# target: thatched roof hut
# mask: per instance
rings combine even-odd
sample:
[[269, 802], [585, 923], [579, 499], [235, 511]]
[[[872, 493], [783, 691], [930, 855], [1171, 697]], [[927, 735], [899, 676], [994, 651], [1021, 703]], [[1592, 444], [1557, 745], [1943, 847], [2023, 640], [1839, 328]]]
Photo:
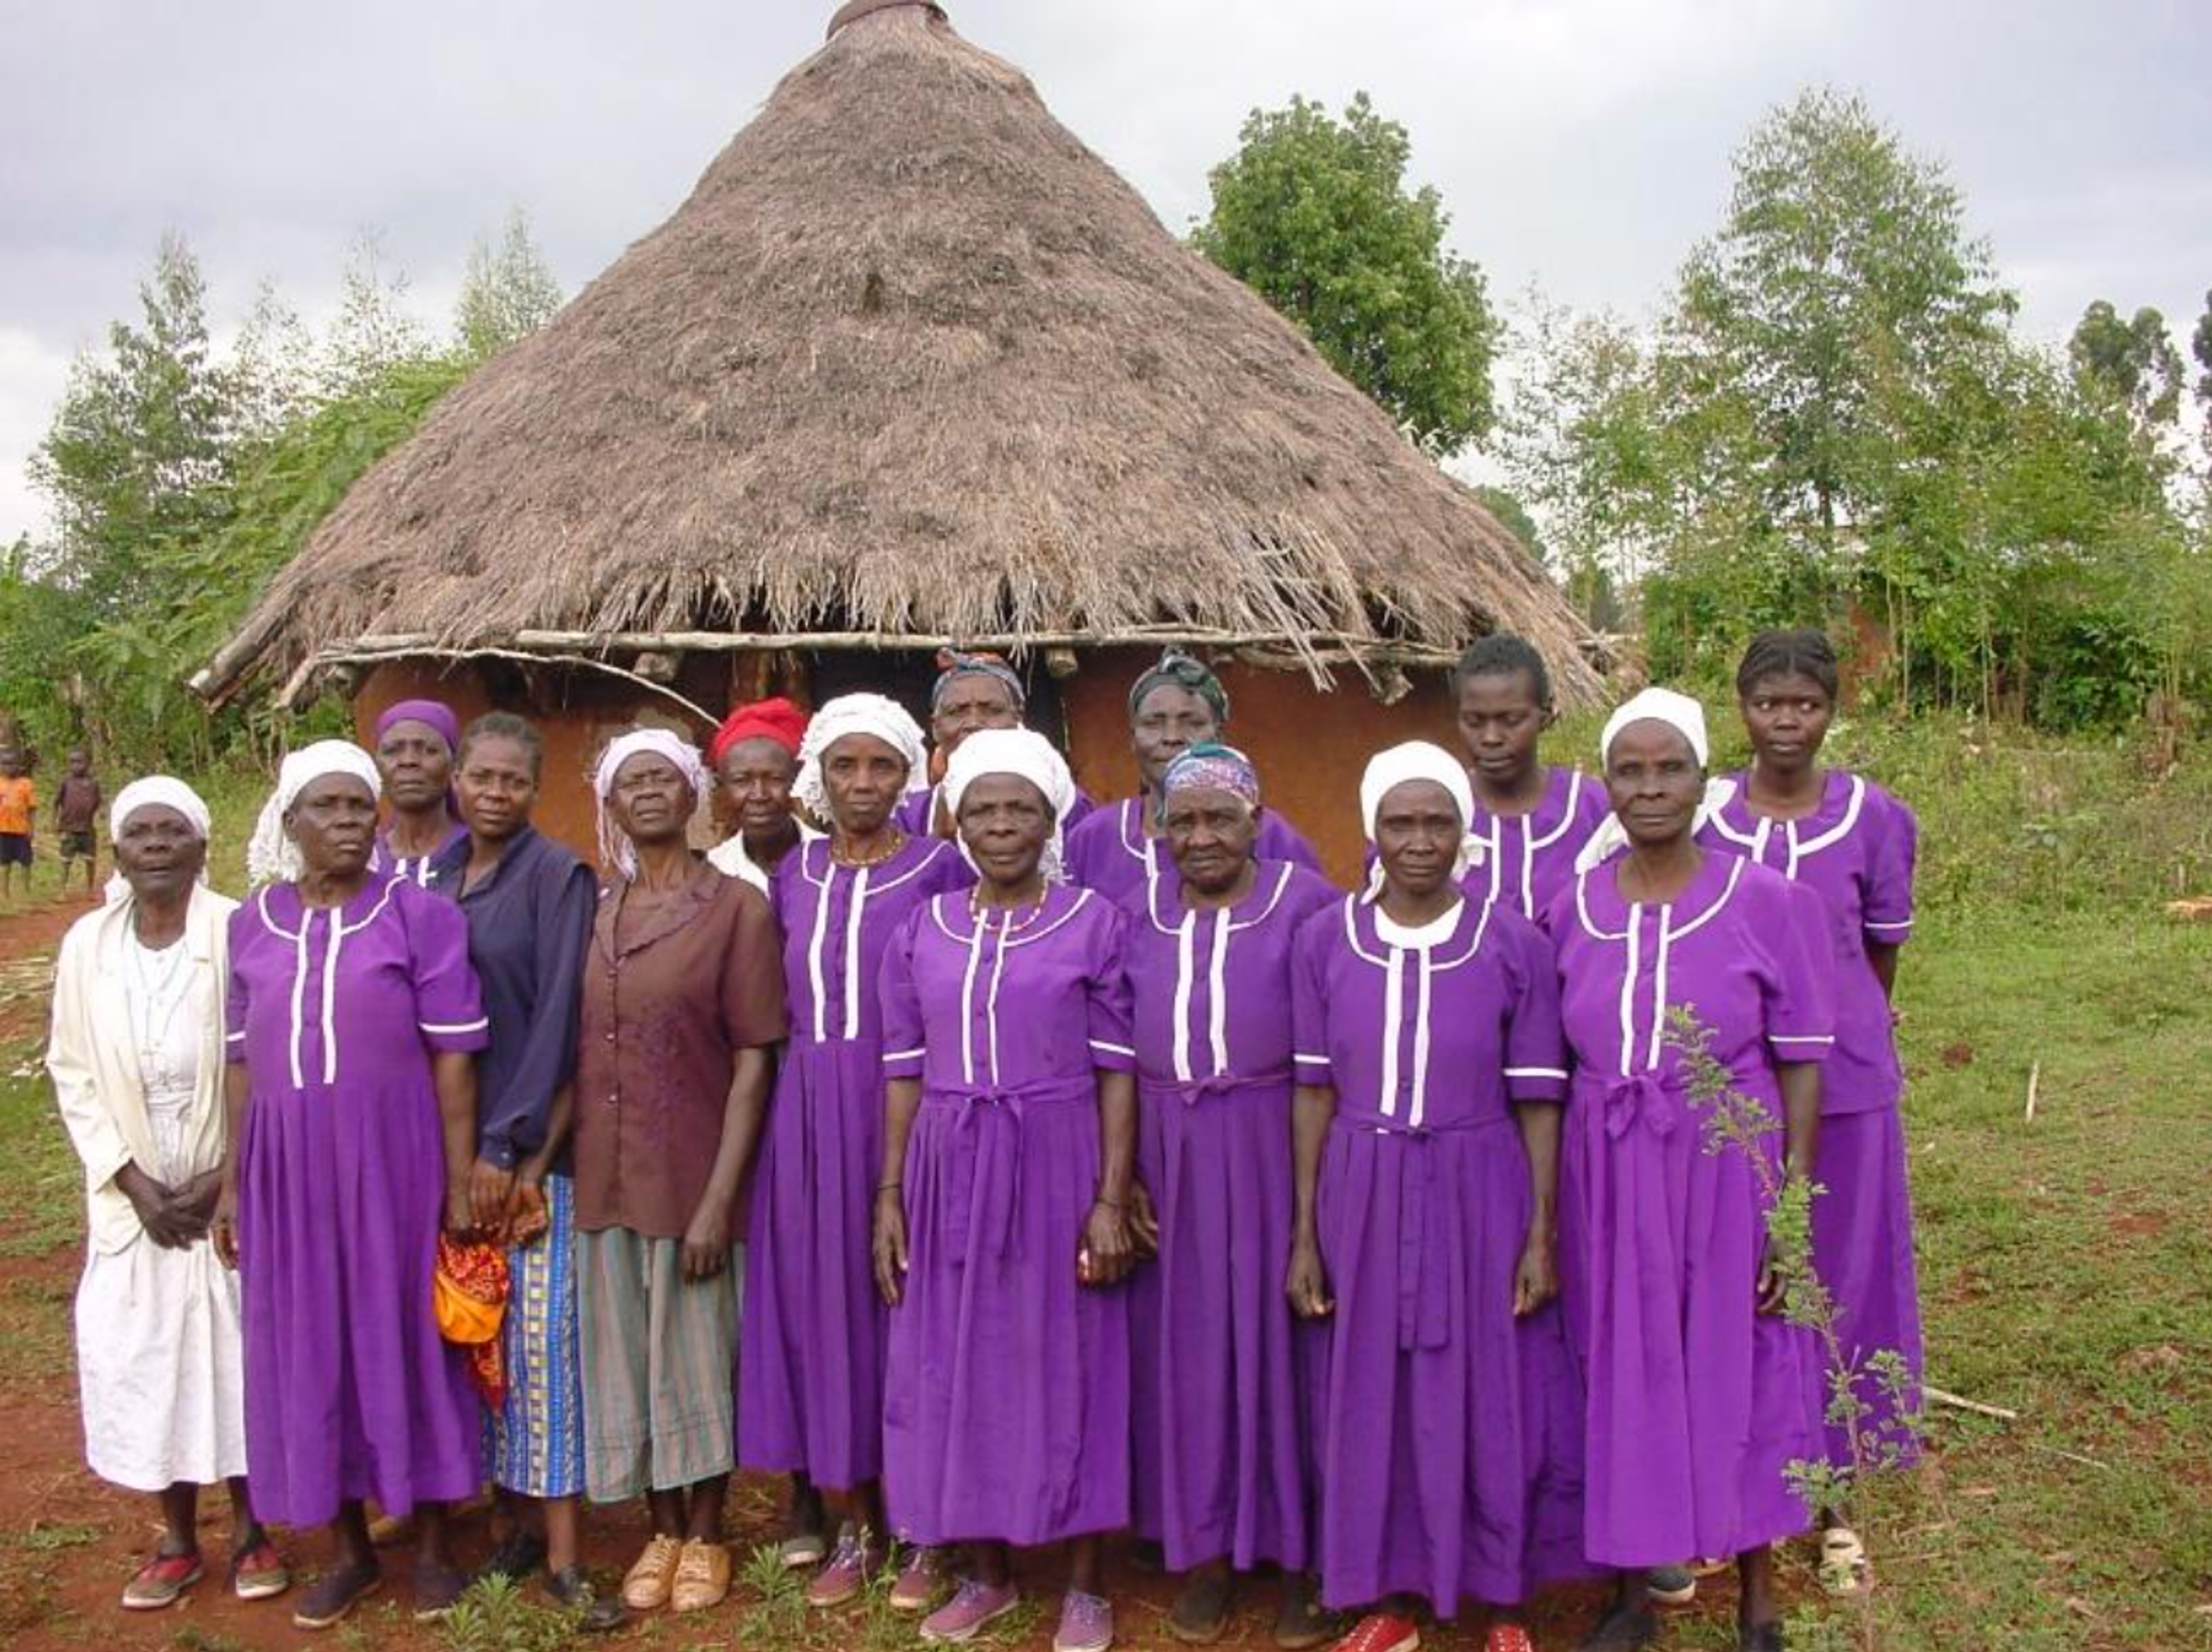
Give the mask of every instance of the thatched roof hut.
[[1595, 694], [1583, 629], [1547, 576], [1504, 528], [1248, 288], [1177, 243], [1127, 184], [1054, 118], [1022, 73], [958, 37], [939, 7], [915, 0], [854, 0], [666, 222], [632, 246], [540, 332], [488, 363], [350, 492], [198, 680], [216, 698], [258, 677], [299, 700], [328, 671], [507, 660], [544, 712], [549, 677], [720, 710], [734, 660], [776, 655], [787, 679], [805, 662], [963, 642], [1049, 658], [1055, 675], [1097, 676], [1095, 649], [1179, 641], [1279, 668], [1302, 703], [1340, 666], [1395, 698], [1407, 669], [1435, 665], [1484, 630], [1517, 629], [1544, 648], [1569, 701]]

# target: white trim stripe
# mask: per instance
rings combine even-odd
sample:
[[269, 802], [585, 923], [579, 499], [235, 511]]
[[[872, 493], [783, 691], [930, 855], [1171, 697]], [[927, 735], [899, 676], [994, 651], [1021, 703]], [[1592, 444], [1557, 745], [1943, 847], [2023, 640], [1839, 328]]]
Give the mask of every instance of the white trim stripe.
[[419, 1029], [425, 1034], [435, 1036], [448, 1036], [465, 1034], [489, 1029], [489, 1017], [483, 1017], [471, 1022], [458, 1023], [418, 1023]]
[[1122, 1045], [1108, 1041], [1093, 1038], [1088, 1041], [1090, 1048], [1094, 1050], [1134, 1059], [1136, 1052], [1133, 1047]]
[[1227, 999], [1225, 969], [1231, 941], [1231, 926], [1227, 908], [1216, 912], [1209, 985], [1210, 1037], [1214, 1077], [1227, 1075], [1230, 1067], [1225, 1025]]
[[1567, 1070], [1545, 1067], [1509, 1067], [1503, 1068], [1504, 1076], [1510, 1078], [1547, 1078], [1565, 1080], [1570, 1077]]
[[885, 1052], [880, 1059], [885, 1064], [921, 1058], [926, 1055], [926, 1047], [918, 1047], [911, 1049], [892, 1052]]
[[1769, 1035], [1768, 1039], [1771, 1043], [1794, 1043], [1832, 1044], [1836, 1042], [1833, 1035]]

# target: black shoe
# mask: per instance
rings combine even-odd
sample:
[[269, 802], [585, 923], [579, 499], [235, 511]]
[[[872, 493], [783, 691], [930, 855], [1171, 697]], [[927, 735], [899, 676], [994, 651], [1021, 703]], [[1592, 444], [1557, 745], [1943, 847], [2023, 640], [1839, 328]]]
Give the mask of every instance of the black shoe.
[[1229, 1628], [1233, 1595], [1233, 1576], [1226, 1570], [1196, 1574], [1186, 1580], [1166, 1623], [1170, 1633], [1177, 1640], [1190, 1645], [1210, 1645], [1220, 1640]]
[[1579, 1643], [1578, 1652], [1630, 1652], [1652, 1644], [1659, 1636], [1659, 1625], [1656, 1614], [1647, 1607], [1633, 1609], [1617, 1603], [1610, 1607], [1589, 1636]]
[[474, 1575], [474, 1581], [482, 1582], [495, 1578], [519, 1584], [534, 1576], [545, 1564], [548, 1551], [543, 1539], [519, 1528], [497, 1546]]
[[584, 1632], [594, 1634], [610, 1632], [628, 1622], [629, 1612], [618, 1598], [599, 1596], [580, 1566], [572, 1565], [545, 1578], [544, 1591], [560, 1607], [576, 1614], [576, 1626]]
[[1759, 1625], [1740, 1625], [1739, 1652], [1786, 1652], [1784, 1628], [1780, 1621], [1771, 1621]]

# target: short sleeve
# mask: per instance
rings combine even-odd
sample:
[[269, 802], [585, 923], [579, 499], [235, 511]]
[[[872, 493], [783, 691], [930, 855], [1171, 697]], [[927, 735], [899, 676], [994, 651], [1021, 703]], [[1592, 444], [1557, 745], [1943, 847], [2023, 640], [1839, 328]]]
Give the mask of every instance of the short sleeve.
[[1554, 951], [1548, 938], [1509, 908], [1494, 908], [1492, 920], [1503, 924], [1509, 964], [1508, 979], [1511, 987], [1505, 1039], [1504, 1076], [1508, 1096], [1515, 1102], [1559, 1102], [1565, 1100], [1568, 1080]]
[[775, 920], [766, 896], [751, 885], [732, 879], [720, 896], [730, 906], [730, 933], [722, 955], [719, 998], [725, 1036], [734, 1048], [755, 1048], [773, 1045], [785, 1039], [788, 1028], [782, 961]]
[[471, 1053], [483, 1049], [489, 1043], [489, 1021], [482, 1005], [479, 982], [468, 955], [466, 918], [456, 904], [403, 883], [395, 892], [405, 914], [418, 1028], [427, 1048], [438, 1053]]
[[1133, 1031], [1133, 992], [1127, 975], [1126, 928], [1122, 914], [1102, 902], [1096, 903], [1100, 915], [1087, 984], [1087, 1035], [1094, 1068], [1114, 1072], [1131, 1072], [1136, 1066]]
[[1909, 938], [1914, 922], [1914, 878], [1917, 856], [1917, 819], [1909, 807], [1885, 793], [1877, 794], [1881, 828], [1871, 837], [1863, 921], [1868, 938], [1878, 944], [1897, 944]]
[[1790, 1062], [1826, 1061], [1834, 1046], [1834, 953], [1828, 939], [1828, 919], [1824, 900], [1810, 885], [1783, 882], [1773, 896], [1784, 908], [1765, 938], [1771, 962], [1765, 987], [1765, 1036], [1774, 1060]]
[[227, 1063], [241, 1066], [246, 1060], [247, 1023], [250, 1006], [248, 983], [240, 962], [245, 950], [241, 944], [252, 907], [250, 902], [237, 908], [228, 920], [228, 966], [225, 985], [225, 1052]]
[[922, 1076], [926, 1054], [926, 1037], [914, 967], [914, 956], [921, 925], [931, 921], [932, 902], [923, 902], [909, 914], [887, 944], [878, 974], [878, 989], [883, 1032], [883, 1063], [886, 1078], [917, 1079]]
[[1293, 1067], [1297, 1084], [1329, 1086], [1334, 1083], [1329, 1048], [1326, 992], [1323, 979], [1334, 924], [1341, 921], [1338, 902], [1314, 913], [1301, 927], [1293, 944], [1291, 966]]

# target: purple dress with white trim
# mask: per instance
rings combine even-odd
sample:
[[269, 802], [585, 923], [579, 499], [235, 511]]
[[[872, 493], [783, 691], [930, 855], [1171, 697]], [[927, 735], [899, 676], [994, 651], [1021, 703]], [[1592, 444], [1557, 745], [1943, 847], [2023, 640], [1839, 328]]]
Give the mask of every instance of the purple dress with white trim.
[[966, 895], [939, 895], [910, 918], [885, 954], [882, 983], [885, 1074], [922, 1083], [902, 1179], [910, 1260], [902, 1302], [890, 1313], [883, 1458], [884, 1495], [894, 1534], [924, 1545], [988, 1540], [1028, 1546], [1117, 1529], [1129, 1518], [1128, 1363], [1125, 1289], [1079, 1285], [1077, 1260], [1102, 1168], [1097, 1073], [1134, 1067], [1121, 915], [1092, 892], [1055, 884], [1029, 914], [975, 913]]
[[1610, 812], [1601, 783], [1576, 769], [1555, 767], [1547, 769], [1545, 793], [1534, 809], [1523, 816], [1493, 815], [1477, 802], [1468, 835], [1486, 847], [1483, 860], [1464, 874], [1461, 884], [1473, 898], [1504, 902], [1532, 922], [1540, 921], [1560, 893], [1573, 883], [1575, 857]]
[[1356, 1607], [1401, 1591], [1425, 1597], [1439, 1617], [1452, 1616], [1463, 1597], [1511, 1606], [1548, 1581], [1580, 1574], [1579, 1393], [1558, 1308], [1516, 1320], [1515, 1285], [1534, 1203], [1514, 1103], [1561, 1101], [1567, 1085], [1552, 950], [1541, 932], [1507, 907], [1465, 900], [1420, 932], [1397, 932], [1368, 902], [1343, 899], [1310, 919], [1297, 938], [1293, 974], [1298, 1079], [1334, 1088], [1338, 1106], [1323, 1151], [1318, 1190], [1317, 1237], [1334, 1307], [1322, 1418], [1318, 1560], [1325, 1604]]
[[[1581, 876], [1548, 914], [1575, 1072], [1562, 1148], [1559, 1254], [1567, 1321], [1586, 1385], [1586, 1552], [1592, 1562], [1620, 1569], [1673, 1564], [1689, 1556], [1731, 1556], [1805, 1529], [1809, 1517], [1784, 1476], [1789, 1462], [1818, 1455], [1820, 1418], [1810, 1379], [1816, 1355], [1810, 1333], [1754, 1310], [1765, 1229], [1758, 1173], [1741, 1150], [1707, 1152], [1679, 1054], [1667, 1041], [1668, 1011], [1687, 1007], [1711, 1033], [1711, 1052], [1739, 1090], [1783, 1119], [1776, 1061], [1825, 1061], [1833, 1042], [1830, 987], [1814, 902], [1778, 875], [1732, 857], [1711, 853], [1678, 899], [1656, 907], [1620, 899], [1616, 858]], [[1778, 1127], [1760, 1146], [1778, 1168], [1783, 1145]]]
[[773, 884], [792, 1024], [755, 1172], [739, 1341], [738, 1459], [747, 1469], [805, 1472], [817, 1486], [843, 1491], [874, 1481], [881, 1475], [884, 1309], [873, 1278], [870, 1230], [881, 1162], [884, 1092], [878, 981], [884, 954], [907, 919], [931, 896], [972, 884], [975, 877], [954, 845], [944, 840], [912, 836], [884, 863], [859, 869], [835, 864], [827, 838], [807, 841], [781, 863]]
[[[1147, 801], [1140, 796], [1096, 811], [1079, 826], [1071, 825], [1065, 838], [1069, 877], [1075, 884], [1094, 890], [1115, 904], [1124, 904], [1171, 870], [1171, 857], [1164, 841], [1145, 835], [1141, 811]], [[1310, 843], [1276, 811], [1264, 810], [1252, 854], [1259, 860], [1289, 862], [1319, 874], [1322, 871], [1320, 859]]]
[[[1826, 1191], [1813, 1206], [1815, 1265], [1837, 1303], [1840, 1344], [1847, 1358], [1862, 1364], [1878, 1349], [1902, 1355], [1917, 1390], [1923, 1364], [1906, 1151], [1900, 1108], [1903, 1081], [1888, 999], [1868, 955], [1869, 944], [1899, 944], [1910, 938], [1917, 825], [1908, 806], [1863, 777], [1831, 769], [1818, 808], [1803, 818], [1784, 821], [1757, 816], [1747, 804], [1747, 775], [1736, 774], [1737, 792], [1706, 826], [1699, 841], [1767, 865], [1822, 897], [1833, 957], [1837, 1046], [1824, 1070], [1816, 1180]], [[1917, 1454], [1910, 1435], [1893, 1428], [1893, 1407], [1871, 1376], [1861, 1376], [1856, 1388], [1870, 1410], [1858, 1429], [1909, 1459]], [[1851, 1463], [1850, 1442], [1844, 1429], [1828, 1427], [1828, 1458], [1839, 1467]]]
[[1179, 1571], [1224, 1556], [1242, 1570], [1267, 1560], [1296, 1570], [1309, 1565], [1312, 1434], [1307, 1379], [1325, 1351], [1325, 1329], [1298, 1321], [1283, 1289], [1293, 1224], [1291, 955], [1297, 928], [1338, 893], [1316, 874], [1291, 864], [1260, 861], [1253, 892], [1233, 908], [1200, 913], [1184, 908], [1175, 869], [1125, 904], [1139, 1081], [1139, 1176], [1152, 1196], [1160, 1226], [1160, 1255], [1130, 1282], [1133, 1528], [1164, 1545], [1168, 1565]]
[[333, 1520], [341, 1503], [374, 1497], [388, 1513], [404, 1516], [418, 1501], [453, 1501], [474, 1495], [479, 1482], [480, 1412], [461, 1355], [441, 1339], [433, 1312], [432, 1280], [445, 1200], [447, 1161], [431, 1057], [483, 1049], [489, 1033], [469, 956], [466, 921], [458, 907], [402, 879], [373, 879], [343, 908], [304, 908], [293, 884], [264, 887], [231, 917], [228, 1059], [246, 1067], [250, 1093], [238, 1175], [248, 1473], [255, 1514], [279, 1526], [313, 1526]]

